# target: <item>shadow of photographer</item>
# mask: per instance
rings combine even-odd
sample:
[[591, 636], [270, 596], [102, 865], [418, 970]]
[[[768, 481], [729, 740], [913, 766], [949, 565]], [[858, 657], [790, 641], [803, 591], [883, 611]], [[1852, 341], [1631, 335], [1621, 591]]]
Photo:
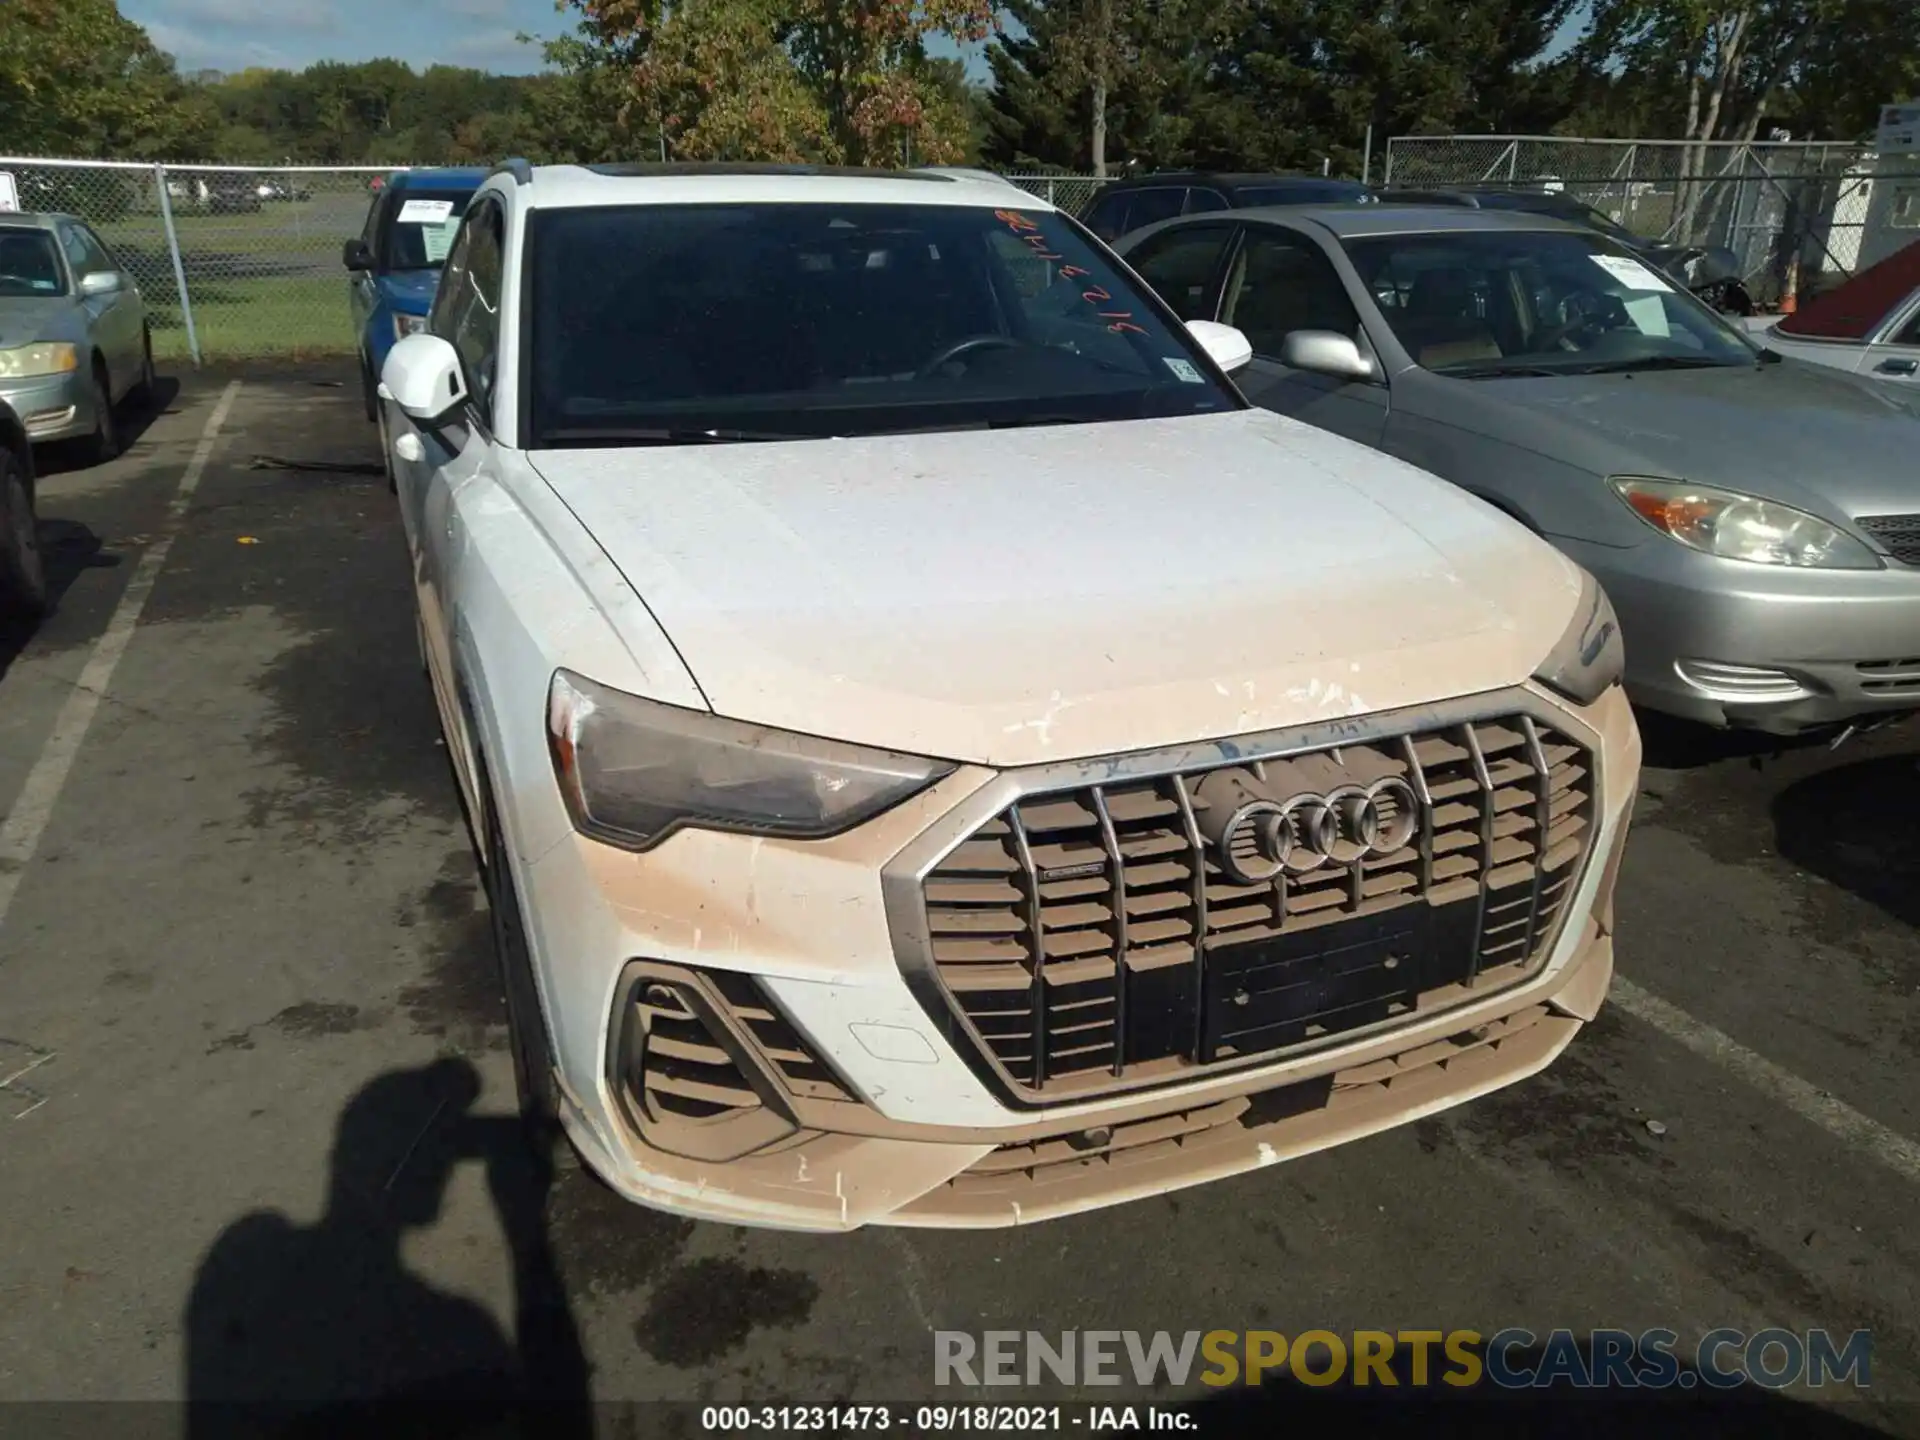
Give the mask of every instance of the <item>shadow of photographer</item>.
[[[467, 1061], [450, 1059], [377, 1077], [353, 1097], [338, 1120], [326, 1211], [312, 1227], [298, 1226], [277, 1212], [254, 1212], [228, 1225], [200, 1264], [186, 1311], [188, 1436], [193, 1440], [402, 1431], [446, 1437], [590, 1435], [587, 1364], [549, 1242], [544, 1214], [552, 1173], [534, 1157], [518, 1118], [474, 1116], [480, 1078]], [[512, 1261], [516, 1315], [511, 1337], [477, 1302], [439, 1289], [408, 1269], [400, 1251], [406, 1233], [436, 1224], [454, 1169], [469, 1160], [482, 1163]]]

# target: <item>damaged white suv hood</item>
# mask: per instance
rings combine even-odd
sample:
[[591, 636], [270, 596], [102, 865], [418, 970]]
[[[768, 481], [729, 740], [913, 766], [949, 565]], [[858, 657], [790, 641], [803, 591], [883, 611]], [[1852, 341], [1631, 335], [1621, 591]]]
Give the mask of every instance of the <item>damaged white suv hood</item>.
[[717, 714], [750, 722], [957, 760], [1009, 767], [1212, 738], [1433, 701], [1524, 682], [1564, 633], [1580, 588], [1576, 569], [1513, 521], [1430, 475], [1326, 432], [1260, 410], [1167, 420], [779, 443], [541, 451], [529, 457], [645, 601]]

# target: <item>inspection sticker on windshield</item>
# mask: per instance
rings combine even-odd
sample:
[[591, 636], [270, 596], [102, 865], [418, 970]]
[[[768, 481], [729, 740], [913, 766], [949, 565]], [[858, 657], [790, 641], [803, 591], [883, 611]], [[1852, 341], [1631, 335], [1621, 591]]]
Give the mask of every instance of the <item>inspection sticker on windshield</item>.
[[397, 218], [398, 223], [437, 225], [445, 223], [451, 215], [454, 207], [452, 201], [438, 201], [409, 199], [403, 202]]
[[1204, 377], [1188, 360], [1181, 358], [1163, 357], [1163, 362], [1176, 377], [1183, 382], [1196, 384], [1204, 383]]
[[1591, 261], [1629, 289], [1640, 291], [1671, 292], [1671, 286], [1652, 271], [1638, 261], [1629, 257], [1595, 254], [1588, 257]]

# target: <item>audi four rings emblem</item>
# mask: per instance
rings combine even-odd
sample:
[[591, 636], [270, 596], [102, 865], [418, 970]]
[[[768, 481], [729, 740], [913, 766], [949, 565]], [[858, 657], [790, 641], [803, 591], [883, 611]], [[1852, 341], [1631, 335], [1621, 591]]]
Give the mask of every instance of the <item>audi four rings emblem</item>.
[[1301, 793], [1285, 801], [1256, 800], [1240, 807], [1227, 821], [1216, 846], [1219, 863], [1229, 876], [1243, 884], [1264, 883], [1283, 874], [1306, 874], [1330, 862], [1348, 864], [1365, 857], [1385, 857], [1409, 844], [1419, 823], [1419, 803], [1411, 786], [1399, 777], [1386, 777], [1366, 786], [1341, 786], [1326, 794]]

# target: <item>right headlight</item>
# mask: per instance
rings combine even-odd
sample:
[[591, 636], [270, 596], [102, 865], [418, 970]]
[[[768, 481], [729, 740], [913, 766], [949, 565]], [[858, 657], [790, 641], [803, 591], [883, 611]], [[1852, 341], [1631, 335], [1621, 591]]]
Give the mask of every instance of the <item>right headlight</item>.
[[49, 342], [0, 350], [0, 378], [25, 378], [70, 373], [78, 369], [78, 352], [74, 344]]
[[1583, 569], [1583, 587], [1570, 625], [1535, 675], [1542, 684], [1583, 707], [1592, 704], [1609, 688], [1623, 679], [1624, 651], [1619, 624], [1610, 602], [1597, 580]]
[[796, 838], [824, 838], [851, 829], [952, 772], [953, 764], [748, 724], [636, 697], [559, 669], [551, 682], [548, 709], [549, 741], [555, 772], [576, 828], [591, 837], [632, 850], [648, 850], [682, 827]]
[[1615, 476], [1608, 483], [1635, 514], [1655, 530], [1702, 553], [1755, 563], [1815, 568], [1880, 569], [1882, 563], [1864, 543], [1821, 518], [1780, 503], [1714, 487], [1661, 479]]

